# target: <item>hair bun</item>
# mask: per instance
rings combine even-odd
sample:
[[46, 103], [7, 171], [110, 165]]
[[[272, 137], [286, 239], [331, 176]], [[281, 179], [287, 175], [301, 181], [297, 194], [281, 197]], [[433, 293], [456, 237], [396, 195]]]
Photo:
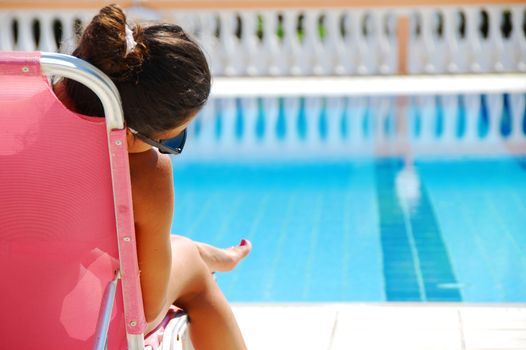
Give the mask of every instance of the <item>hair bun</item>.
[[[116, 81], [121, 81], [136, 80], [137, 75], [140, 71], [146, 55], [146, 47], [143, 42], [142, 29], [138, 26], [132, 27], [133, 38], [131, 38], [129, 33], [127, 37], [127, 21], [126, 16], [122, 9], [116, 4], [112, 4], [101, 9], [100, 11], [87, 26], [83, 33], [77, 48], [73, 53], [74, 56], [81, 58], [91, 63], [101, 70], [111, 78]], [[130, 48], [130, 43], [134, 41], [134, 46]]]

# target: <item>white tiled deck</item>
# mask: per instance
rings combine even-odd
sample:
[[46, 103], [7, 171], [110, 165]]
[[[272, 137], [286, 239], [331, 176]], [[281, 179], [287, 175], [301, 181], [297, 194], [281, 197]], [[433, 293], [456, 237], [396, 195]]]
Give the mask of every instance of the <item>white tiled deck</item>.
[[437, 304], [285, 304], [235, 304], [233, 308], [246, 340], [249, 349], [254, 350], [290, 350], [346, 350], [350, 349], [371, 350], [492, 350], [503, 349], [526, 350], [526, 305], [509, 304], [502, 305]]

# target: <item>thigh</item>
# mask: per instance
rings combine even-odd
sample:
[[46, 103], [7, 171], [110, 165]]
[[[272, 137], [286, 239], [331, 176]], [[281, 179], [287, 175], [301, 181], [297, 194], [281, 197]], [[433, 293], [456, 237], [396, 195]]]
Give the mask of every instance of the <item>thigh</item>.
[[202, 260], [196, 245], [193, 241], [184, 237], [180, 236], [171, 235], [171, 262], [169, 278], [165, 299], [161, 302], [163, 306], [157, 317], [148, 324], [147, 333], [155, 328], [163, 319], [171, 306], [173, 305], [186, 310], [187, 300], [192, 300], [194, 295], [200, 294], [207, 282], [207, 279], [211, 277], [206, 266]]

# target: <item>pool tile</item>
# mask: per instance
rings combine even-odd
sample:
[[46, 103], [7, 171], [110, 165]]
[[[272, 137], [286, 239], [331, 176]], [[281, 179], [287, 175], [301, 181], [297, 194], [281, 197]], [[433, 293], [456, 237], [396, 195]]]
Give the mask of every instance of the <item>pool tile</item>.
[[262, 349], [285, 350], [293, 349], [312, 350], [346, 350], [351, 349], [370, 350], [526, 350], [526, 306], [494, 307], [485, 305], [473, 306], [464, 306], [458, 303], [442, 304], [404, 304], [386, 303], [379, 304], [256, 304], [234, 305], [234, 309], [250, 349]]
[[475, 329], [477, 330], [469, 329], [464, 329], [463, 331], [466, 350], [522, 350], [526, 349], [526, 329], [518, 330], [501, 330]]
[[476, 307], [466, 307], [461, 310], [461, 318], [463, 327], [467, 329], [478, 329], [523, 330], [526, 337], [526, 305], [520, 304], [515, 307], [511, 304], [507, 307], [480, 308]]
[[435, 308], [414, 308], [410, 306], [379, 307], [371, 306], [365, 306], [361, 308], [357, 307], [342, 308], [338, 314], [338, 320], [331, 350], [356, 349], [370, 350], [374, 349], [405, 350], [442, 350], [446, 349], [457, 350], [462, 350], [461, 333], [459, 327], [458, 317], [455, 310]]
[[294, 305], [289, 306], [271, 305], [264, 305], [256, 306], [245, 305], [234, 307], [234, 312], [246, 341], [248, 349], [255, 350], [284, 349], [320, 350], [329, 348], [334, 325], [336, 318], [336, 312], [334, 308]]

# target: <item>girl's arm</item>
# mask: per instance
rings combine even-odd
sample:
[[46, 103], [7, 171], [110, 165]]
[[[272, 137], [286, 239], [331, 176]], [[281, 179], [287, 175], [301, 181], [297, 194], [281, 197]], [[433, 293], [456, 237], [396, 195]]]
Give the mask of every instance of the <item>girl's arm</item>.
[[130, 164], [137, 247], [145, 316], [148, 324], [164, 317], [165, 306], [174, 301], [169, 299], [168, 292], [170, 281], [170, 273], [172, 262], [172, 257], [170, 233], [174, 207], [174, 193], [171, 161], [169, 157], [160, 154], [155, 150], [151, 149], [145, 152], [130, 154]]

